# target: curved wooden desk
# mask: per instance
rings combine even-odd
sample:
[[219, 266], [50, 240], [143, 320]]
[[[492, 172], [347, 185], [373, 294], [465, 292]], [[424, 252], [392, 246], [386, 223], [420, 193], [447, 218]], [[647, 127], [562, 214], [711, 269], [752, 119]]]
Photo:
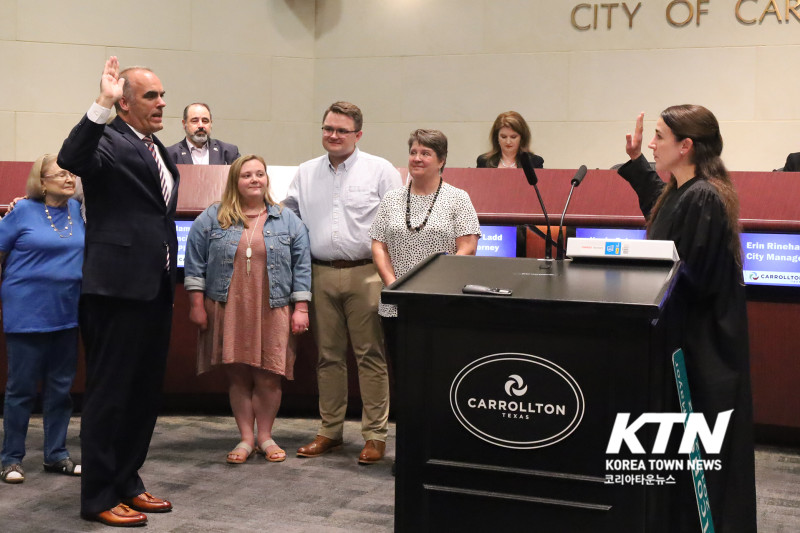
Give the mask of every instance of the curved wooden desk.
[[[800, 336], [793, 334], [795, 325], [800, 322], [800, 289], [789, 288], [772, 291], [752, 291], [748, 304], [755, 420], [763, 429], [788, 429], [796, 442], [800, 433], [800, 397], [792, 393], [800, 379], [800, 366], [796, 362], [796, 354], [800, 353]], [[483, 224], [545, 224], [533, 187], [529, 186], [521, 170], [446, 168], [445, 180], [468, 192]], [[800, 197], [800, 174], [778, 172], [733, 172], [732, 176], [740, 196], [742, 226], [745, 231], [761, 232], [800, 233], [800, 203], [789, 200]], [[567, 226], [622, 227], [644, 227], [636, 196], [627, 183], [612, 170], [591, 170], [573, 195], [565, 222]], [[224, 395], [227, 389], [222, 373], [213, 372], [200, 376], [195, 375], [196, 329], [188, 322], [188, 297], [181, 284], [177, 289], [171, 347], [165, 389], [172, 405], [188, 409], [202, 404], [202, 398], [210, 393]], [[220, 198], [228, 167], [180, 165], [181, 181], [178, 203], [178, 218], [191, 221], [206, 207]], [[284, 406], [314, 413], [316, 408], [315, 347], [311, 334], [299, 338], [295, 381], [286, 383]], [[544, 169], [537, 171], [539, 186], [553, 225], [557, 225], [569, 192], [573, 170]], [[32, 162], [0, 162], [0, 211], [4, 212], [7, 202], [24, 192], [24, 184]], [[6, 379], [5, 342], [0, 347], [0, 384]], [[358, 400], [358, 388], [354, 367], [350, 366], [351, 398]], [[84, 379], [82, 361], [73, 391], [82, 392]], [[219, 406], [220, 397], [215, 397], [215, 405]]]

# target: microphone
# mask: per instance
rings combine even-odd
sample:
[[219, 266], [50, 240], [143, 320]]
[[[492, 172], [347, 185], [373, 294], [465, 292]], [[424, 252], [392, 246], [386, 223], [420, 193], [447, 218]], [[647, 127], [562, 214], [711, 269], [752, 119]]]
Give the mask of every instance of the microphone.
[[538, 177], [536, 176], [535, 169], [532, 164], [531, 160], [524, 151], [520, 158], [522, 164], [522, 168], [529, 185], [536, 187], [538, 182]]
[[585, 165], [581, 165], [574, 176], [571, 181], [571, 188], [560, 220], [559, 229], [556, 242], [556, 249], [557, 259], [561, 260], [565, 259], [566, 247], [563, 241], [563, 227], [565, 215], [571, 199], [574, 189], [579, 186], [585, 177], [587, 172], [587, 168]]
[[581, 165], [577, 171], [571, 182], [574, 187], [578, 187], [586, 175], [587, 171], [587, 167], [585, 165]]
[[[551, 229], [549, 218], [541, 195], [537, 185], [538, 181], [532, 162], [532, 159], [527, 152], [522, 152], [520, 159], [522, 164], [522, 168], [529, 184], [534, 187], [541, 208], [546, 222], [547, 233], [544, 237], [545, 241], [545, 259], [552, 260], [552, 239], [550, 235]], [[541, 233], [537, 228], [533, 227], [540, 235]]]

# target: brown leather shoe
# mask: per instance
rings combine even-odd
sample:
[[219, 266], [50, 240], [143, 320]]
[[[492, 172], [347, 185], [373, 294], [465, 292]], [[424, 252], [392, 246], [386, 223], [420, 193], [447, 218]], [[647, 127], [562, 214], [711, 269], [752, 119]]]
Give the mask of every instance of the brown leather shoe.
[[146, 515], [133, 510], [125, 504], [120, 504], [108, 510], [95, 515], [82, 516], [86, 519], [97, 521], [109, 526], [120, 527], [130, 527], [143, 526], [147, 524], [147, 519]]
[[358, 461], [361, 464], [373, 464], [379, 462], [384, 457], [385, 451], [385, 442], [378, 440], [367, 440], [364, 447], [361, 452]]
[[172, 510], [172, 505], [169, 501], [155, 497], [147, 491], [137, 496], [126, 500], [125, 503], [132, 508], [144, 512], [150, 512], [154, 513], [167, 512]]
[[297, 455], [301, 457], [317, 457], [341, 446], [343, 443], [342, 439], [334, 440], [321, 435], [317, 435], [314, 440], [309, 444], [298, 448]]

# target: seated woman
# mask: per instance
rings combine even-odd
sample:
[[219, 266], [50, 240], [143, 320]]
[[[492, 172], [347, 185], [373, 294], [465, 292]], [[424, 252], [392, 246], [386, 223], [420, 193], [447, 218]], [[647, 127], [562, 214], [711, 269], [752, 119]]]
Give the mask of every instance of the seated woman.
[[[682, 273], [673, 292], [680, 342], [684, 353], [694, 412], [704, 413], [708, 423], [713, 425], [719, 412], [734, 410], [720, 455], [702, 458], [721, 460], [722, 470], [705, 470], [712, 517], [716, 531], [756, 531], [756, 523], [752, 405], [745, 287], [743, 282], [741, 247], [739, 236], [739, 200], [728, 173], [720, 157], [723, 143], [717, 120], [709, 110], [696, 104], [668, 107], [657, 120], [655, 134], [650, 144], [658, 171], [671, 173], [669, 182], [663, 182], [641, 154], [643, 114], [638, 117], [634, 134], [627, 136], [626, 150], [630, 160], [617, 171], [629, 182], [638, 196], [641, 210], [647, 218], [647, 238], [674, 241], [682, 263]], [[665, 530], [690, 531], [700, 527], [690, 472], [680, 472], [677, 478], [677, 495], [670, 516], [677, 521]], [[672, 385], [673, 408], [678, 411], [678, 401]]]
[[84, 225], [78, 202], [69, 198], [75, 193], [76, 177], [56, 164], [56, 155], [44, 155], [33, 164], [26, 185], [27, 199], [21, 199], [10, 213], [0, 221], [0, 260], [4, 261], [0, 291], [6, 337], [8, 369], [3, 418], [4, 433], [0, 478], [7, 483], [23, 483], [25, 476], [21, 463], [25, 455], [25, 441], [30, 417], [36, 398], [38, 382], [42, 381], [44, 441], [44, 471], [80, 476], [81, 466], [73, 462], [66, 447], [66, 436], [72, 410], [70, 391], [76, 371], [78, 336], [78, 304], [81, 286], [84, 244]]
[[530, 148], [531, 140], [531, 132], [524, 118], [518, 113], [513, 110], [499, 114], [493, 125], [489, 136], [492, 148], [489, 152], [481, 155], [477, 158], [477, 168], [522, 168], [522, 158], [527, 157], [534, 168], [543, 168], [544, 159], [533, 153]]
[[269, 194], [269, 180], [264, 159], [254, 154], [238, 158], [231, 166], [222, 200], [206, 209], [193, 223], [188, 237], [185, 260], [185, 286], [190, 298], [190, 321], [201, 329], [198, 347], [198, 374], [210, 370], [213, 365], [223, 365], [228, 378], [230, 403], [240, 434], [240, 441], [227, 456], [227, 463], [242, 464], [254, 453], [254, 447], [271, 462], [285, 461], [286, 453], [272, 440], [272, 429], [281, 401], [281, 378], [293, 379], [294, 341], [289, 334], [299, 335], [309, 329], [308, 304], [311, 298], [311, 267], [308, 234], [305, 226], [293, 212], [275, 203]]
[[[475, 255], [480, 234], [480, 228], [476, 212], [466, 192], [443, 182], [442, 173], [447, 157], [447, 137], [438, 130], [418, 129], [411, 133], [409, 140], [409, 181], [406, 187], [392, 190], [384, 196], [370, 230], [373, 259], [384, 284], [389, 285], [431, 254], [442, 252], [460, 255]], [[397, 306], [380, 303], [379, 314], [383, 317], [397, 317]]]

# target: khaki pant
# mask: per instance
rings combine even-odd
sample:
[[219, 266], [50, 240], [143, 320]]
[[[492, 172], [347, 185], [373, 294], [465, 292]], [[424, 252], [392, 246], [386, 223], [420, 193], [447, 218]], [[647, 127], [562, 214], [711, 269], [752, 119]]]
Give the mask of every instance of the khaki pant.
[[318, 434], [336, 440], [341, 439], [347, 404], [348, 390], [346, 355], [349, 335], [357, 364], [362, 402], [362, 434], [365, 440], [385, 441], [388, 429], [389, 397], [388, 374], [380, 319], [377, 310], [382, 283], [373, 263], [357, 267], [340, 269], [319, 265], [312, 265], [312, 291], [311, 322], [319, 353], [317, 372], [319, 392], [319, 407], [322, 423]]

